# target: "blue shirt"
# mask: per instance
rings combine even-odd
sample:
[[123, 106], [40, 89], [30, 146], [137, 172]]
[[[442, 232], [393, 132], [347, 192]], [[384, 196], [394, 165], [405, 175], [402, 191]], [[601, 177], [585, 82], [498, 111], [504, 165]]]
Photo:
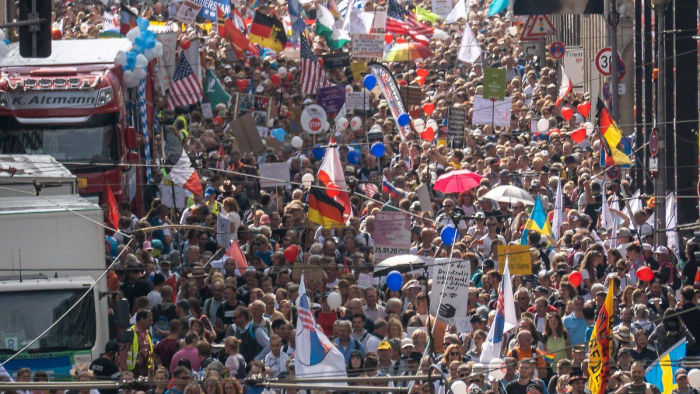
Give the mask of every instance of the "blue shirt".
[[337, 349], [343, 354], [346, 364], [350, 363], [350, 358], [353, 351], [358, 350], [361, 354], [364, 359], [365, 351], [364, 347], [360, 341], [355, 340], [351, 338], [347, 347], [344, 349], [340, 343], [340, 339], [336, 338], [333, 342]]
[[588, 325], [584, 317], [578, 318], [573, 314], [566, 316], [563, 320], [564, 327], [567, 329], [569, 335], [571, 346], [573, 346], [586, 343], [586, 330], [588, 329]]

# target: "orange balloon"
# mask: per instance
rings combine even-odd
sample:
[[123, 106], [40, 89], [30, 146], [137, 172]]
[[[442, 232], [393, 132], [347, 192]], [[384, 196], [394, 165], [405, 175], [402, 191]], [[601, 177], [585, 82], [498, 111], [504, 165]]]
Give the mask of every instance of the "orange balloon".
[[429, 71], [425, 69], [421, 68], [419, 68], [416, 70], [416, 74], [421, 77], [425, 78], [429, 75]]

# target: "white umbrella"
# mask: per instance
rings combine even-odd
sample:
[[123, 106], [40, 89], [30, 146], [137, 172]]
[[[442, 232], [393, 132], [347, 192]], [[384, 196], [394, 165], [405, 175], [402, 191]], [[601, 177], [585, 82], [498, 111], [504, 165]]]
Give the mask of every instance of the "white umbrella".
[[426, 261], [423, 257], [416, 255], [398, 255], [386, 259], [375, 266], [373, 275], [376, 277], [386, 276], [390, 272], [395, 270], [401, 273], [409, 272], [418, 269], [422, 269], [426, 266]]
[[526, 205], [534, 205], [535, 203], [534, 199], [526, 190], [510, 185], [503, 186], [498, 186], [493, 189], [481, 197], [483, 198], [492, 200], [498, 202], [512, 203], [517, 202], [521, 202]]
[[439, 29], [435, 29], [433, 34], [432, 39], [444, 39], [450, 37], [449, 35], [446, 31]]

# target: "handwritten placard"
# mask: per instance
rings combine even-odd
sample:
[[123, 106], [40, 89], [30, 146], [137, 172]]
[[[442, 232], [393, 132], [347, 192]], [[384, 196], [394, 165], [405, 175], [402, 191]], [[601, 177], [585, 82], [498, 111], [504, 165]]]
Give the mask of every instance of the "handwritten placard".
[[370, 95], [363, 92], [353, 92], [346, 94], [346, 100], [345, 105], [347, 111], [356, 110], [363, 110], [363, 100], [364, 102], [364, 110], [370, 109]]
[[499, 263], [499, 273], [503, 274], [506, 258], [508, 258], [509, 268], [510, 273], [514, 275], [532, 275], [532, 269], [530, 249], [528, 245], [497, 245], [497, 259]]
[[380, 262], [389, 257], [399, 255], [410, 254], [411, 236], [410, 216], [401, 212], [394, 212], [382, 211], [377, 213], [375, 220], [375, 229], [374, 258], [375, 262]]
[[492, 101], [481, 96], [475, 96], [474, 99], [473, 115], [472, 124], [477, 125], [490, 125], [502, 127], [510, 126], [510, 120], [512, 107], [510, 98], [502, 101]]
[[471, 265], [469, 261], [456, 260], [449, 258], [437, 258], [434, 263], [432, 273], [433, 282], [430, 307], [431, 314], [436, 315], [438, 319], [451, 324], [455, 319], [467, 316], [468, 300], [468, 294], [471, 275]]
[[351, 63], [351, 68], [353, 76], [353, 79], [358, 80], [362, 79], [362, 74], [367, 73], [367, 66], [365, 61], [355, 61]]
[[381, 59], [384, 55], [385, 39], [383, 34], [353, 34], [353, 39], [352, 43], [353, 47], [352, 56], [354, 58], [376, 58]]
[[370, 274], [360, 273], [357, 284], [359, 288], [364, 289], [364, 288], [373, 287], [377, 286], [379, 283], [379, 277], [375, 278], [374, 276]]
[[260, 181], [260, 187], [262, 188], [278, 186], [283, 186], [289, 183], [290, 179], [290, 175], [289, 164], [285, 162], [281, 163], [264, 163], [259, 165], [259, 173], [262, 179]]
[[374, 18], [372, 28], [373, 31], [377, 33], [382, 33], [382, 34], [386, 32], [385, 28], [386, 22], [387, 11], [374, 11]]

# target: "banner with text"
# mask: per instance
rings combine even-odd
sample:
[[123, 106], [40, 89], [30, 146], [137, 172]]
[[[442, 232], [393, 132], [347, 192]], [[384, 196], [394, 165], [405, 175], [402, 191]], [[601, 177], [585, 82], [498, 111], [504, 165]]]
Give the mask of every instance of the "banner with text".
[[411, 238], [411, 225], [409, 215], [401, 212], [395, 212], [381, 211], [376, 214], [375, 221], [374, 259], [376, 263], [380, 262], [387, 258], [398, 255], [410, 254]]
[[457, 260], [450, 258], [439, 258], [434, 260], [431, 276], [433, 280], [430, 302], [430, 312], [440, 320], [450, 323], [455, 319], [467, 316], [468, 299], [469, 285], [471, 277], [471, 263], [467, 260]]

